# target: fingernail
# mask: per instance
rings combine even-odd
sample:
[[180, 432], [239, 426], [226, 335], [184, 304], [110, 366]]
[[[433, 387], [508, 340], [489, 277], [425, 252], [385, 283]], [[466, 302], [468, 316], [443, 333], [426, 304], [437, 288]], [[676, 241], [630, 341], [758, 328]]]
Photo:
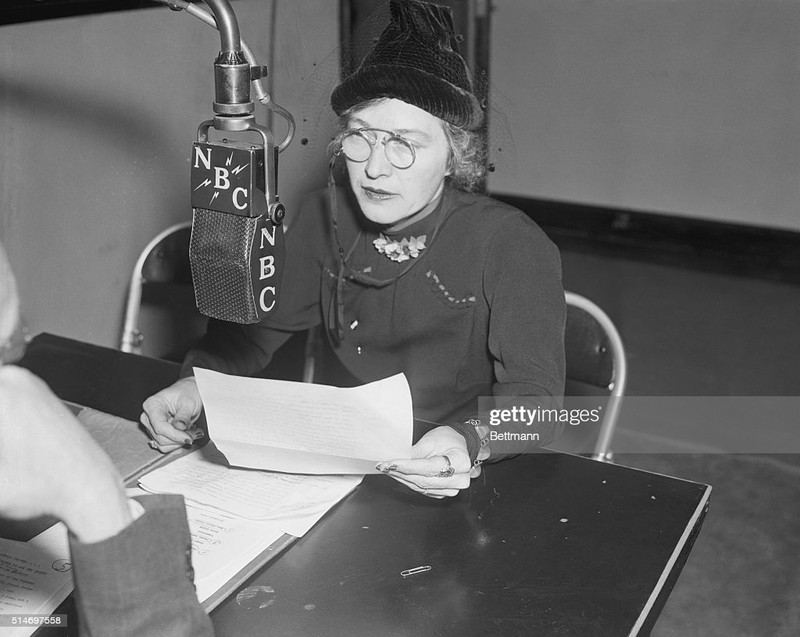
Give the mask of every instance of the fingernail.
[[175, 419], [172, 424], [175, 428], [181, 431], [185, 431], [187, 428], [187, 424], [184, 420], [180, 419]]

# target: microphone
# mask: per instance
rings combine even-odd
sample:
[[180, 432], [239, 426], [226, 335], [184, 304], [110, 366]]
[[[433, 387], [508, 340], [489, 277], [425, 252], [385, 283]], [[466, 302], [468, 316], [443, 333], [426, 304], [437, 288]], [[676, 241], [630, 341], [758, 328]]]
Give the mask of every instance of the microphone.
[[208, 121], [200, 127], [200, 139], [194, 144], [191, 177], [193, 217], [189, 254], [197, 307], [205, 315], [222, 320], [244, 324], [257, 322], [277, 307], [285, 254], [283, 226], [285, 211], [269, 182], [268, 175], [274, 175], [266, 158], [275, 152], [269, 139], [262, 145], [223, 141], [211, 144], [204, 131], [210, 127]]
[[[200, 124], [193, 148], [191, 168], [191, 201], [193, 216], [189, 255], [197, 307], [205, 315], [226, 321], [245, 324], [258, 322], [277, 307], [285, 256], [283, 226], [285, 210], [276, 193], [278, 149], [274, 148], [271, 131], [255, 122], [254, 105], [250, 98], [250, 82], [259, 80], [267, 75], [267, 67], [249, 64], [242, 53], [238, 25], [228, 0], [205, 0], [212, 10], [221, 36], [222, 48], [214, 64], [215, 78], [214, 118]], [[226, 137], [214, 142], [208, 137], [211, 128], [224, 133], [256, 133], [259, 141], [230, 140]]]

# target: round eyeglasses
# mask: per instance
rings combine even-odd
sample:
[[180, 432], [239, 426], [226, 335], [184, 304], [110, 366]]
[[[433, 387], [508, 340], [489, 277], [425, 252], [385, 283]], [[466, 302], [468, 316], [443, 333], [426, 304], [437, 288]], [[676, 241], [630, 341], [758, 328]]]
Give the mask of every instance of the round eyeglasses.
[[410, 142], [393, 132], [381, 129], [371, 128], [361, 128], [346, 131], [340, 139], [338, 152], [342, 153], [348, 160], [358, 163], [367, 162], [379, 140], [374, 133], [386, 133], [387, 137], [380, 140], [384, 148], [384, 152], [387, 159], [395, 168], [402, 169], [408, 168], [415, 162], [415, 152]]

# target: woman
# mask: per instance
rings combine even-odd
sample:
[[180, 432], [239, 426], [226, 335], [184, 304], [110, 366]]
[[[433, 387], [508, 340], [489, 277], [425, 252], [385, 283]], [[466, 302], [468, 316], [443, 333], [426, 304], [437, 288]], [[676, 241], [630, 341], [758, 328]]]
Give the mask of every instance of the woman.
[[[479, 462], [530, 449], [526, 444], [503, 449], [493, 443], [487, 447], [488, 431], [476, 418], [479, 396], [527, 396], [548, 407], [563, 393], [564, 365], [563, 335], [565, 311], [558, 252], [541, 230], [520, 211], [473, 192], [482, 183], [484, 160], [478, 131], [484, 116], [456, 42], [449, 9], [415, 1], [392, 0], [390, 23], [358, 70], [335, 89], [330, 100], [342, 126], [333, 144], [333, 160], [344, 158], [350, 188], [336, 188], [332, 176], [327, 190], [308, 196], [286, 235], [287, 257], [280, 308], [258, 325], [243, 326], [211, 321], [207, 336], [185, 361], [187, 374], [194, 365], [242, 375], [258, 372], [293, 332], [323, 324], [339, 361], [363, 383], [404, 371], [411, 386], [415, 417], [429, 423], [429, 429], [413, 447], [413, 459], [388, 459], [377, 467], [417, 491], [436, 498], [458, 494], [479, 471]], [[162, 451], [192, 440], [187, 430], [202, 410], [193, 378], [186, 378], [146, 401], [142, 421]], [[536, 445], [553, 440], [557, 426], [544, 426]]]

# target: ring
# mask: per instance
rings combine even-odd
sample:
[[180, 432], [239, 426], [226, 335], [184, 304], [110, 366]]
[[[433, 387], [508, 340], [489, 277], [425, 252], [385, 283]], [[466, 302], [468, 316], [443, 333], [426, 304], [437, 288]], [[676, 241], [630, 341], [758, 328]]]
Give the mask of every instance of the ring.
[[455, 472], [455, 470], [451, 463], [450, 458], [446, 455], [442, 455], [446, 463], [446, 465], [437, 475], [442, 478], [447, 478], [452, 476]]

